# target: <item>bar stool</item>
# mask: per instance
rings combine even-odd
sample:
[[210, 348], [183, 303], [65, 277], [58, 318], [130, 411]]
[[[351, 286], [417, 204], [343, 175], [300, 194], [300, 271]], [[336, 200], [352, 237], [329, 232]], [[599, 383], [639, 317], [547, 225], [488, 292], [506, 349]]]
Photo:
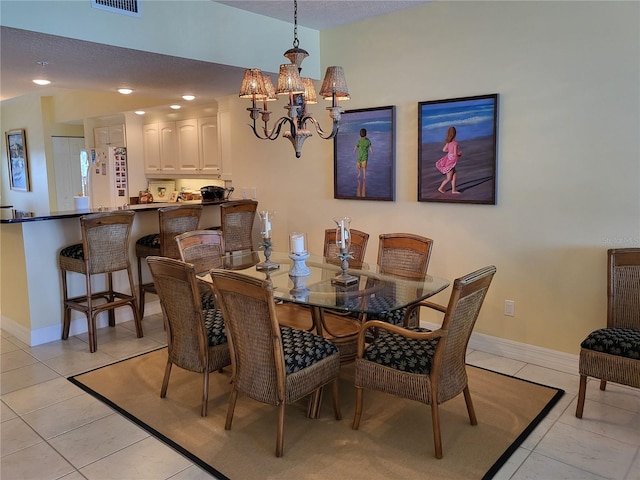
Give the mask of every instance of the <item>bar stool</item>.
[[196, 230], [202, 213], [202, 205], [178, 205], [165, 207], [158, 209], [160, 232], [146, 235], [138, 239], [135, 246], [137, 261], [138, 284], [140, 292], [139, 299], [140, 318], [144, 318], [145, 300], [145, 292], [157, 294], [155, 286], [152, 282], [144, 284], [142, 278], [142, 264], [144, 259], [149, 256], [161, 256], [180, 260], [180, 254], [174, 237], [188, 231]]
[[258, 202], [253, 200], [237, 200], [239, 201], [228, 202], [220, 205], [221, 213], [221, 227], [224, 240], [225, 252], [232, 252], [242, 250], [255, 250], [252, 238], [252, 233]]
[[[61, 270], [64, 306], [62, 339], [66, 340], [69, 335], [71, 310], [83, 311], [87, 318], [90, 353], [97, 351], [96, 317], [100, 312], [108, 311], [109, 327], [115, 327], [115, 309], [127, 305], [132, 308], [136, 327], [137, 338], [141, 338], [143, 334], [141, 320], [139, 314], [129, 256], [129, 245], [130, 233], [134, 215], [133, 210], [85, 215], [80, 218], [82, 237], [82, 243], [76, 244], [63, 248], [59, 255], [59, 266]], [[86, 291], [84, 295], [69, 298], [67, 284], [67, 272], [75, 272], [85, 275], [86, 283]], [[131, 294], [114, 291], [112, 273], [126, 269], [128, 277]], [[92, 275], [106, 274], [107, 283], [106, 290], [98, 292], [92, 290]], [[107, 303], [94, 303], [102, 298]]]

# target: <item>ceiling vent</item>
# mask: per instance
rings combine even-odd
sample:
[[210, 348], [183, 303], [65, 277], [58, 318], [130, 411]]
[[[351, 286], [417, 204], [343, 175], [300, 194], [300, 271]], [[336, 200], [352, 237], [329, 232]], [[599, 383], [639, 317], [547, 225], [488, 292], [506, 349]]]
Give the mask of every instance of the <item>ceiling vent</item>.
[[141, 11], [140, 2], [137, 0], [91, 0], [92, 7], [113, 12], [127, 15], [141, 17]]

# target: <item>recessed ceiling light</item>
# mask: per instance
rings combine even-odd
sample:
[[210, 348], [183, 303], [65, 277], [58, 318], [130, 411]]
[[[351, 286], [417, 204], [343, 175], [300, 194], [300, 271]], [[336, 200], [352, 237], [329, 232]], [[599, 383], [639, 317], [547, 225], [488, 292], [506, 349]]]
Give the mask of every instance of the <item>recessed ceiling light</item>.
[[48, 85], [52, 82], [46, 79], [45, 70], [45, 69], [48, 64], [49, 63], [43, 60], [35, 63], [41, 67], [42, 67], [42, 76], [38, 78], [32, 80], [35, 84], [43, 86]]
[[34, 79], [33, 82], [34, 83], [42, 86], [47, 85], [51, 83], [49, 80], [43, 79]]
[[181, 106], [179, 105], [171, 105], [170, 108], [176, 110], [181, 108]]
[[182, 98], [187, 101], [191, 101], [195, 99], [195, 96], [193, 95], [183, 95]]
[[118, 92], [124, 95], [127, 95], [132, 93], [133, 91], [132, 89], [126, 88], [120, 88], [119, 87]]
[[138, 115], [144, 115], [146, 112], [142, 110], [138, 110], [138, 111], [133, 112]]

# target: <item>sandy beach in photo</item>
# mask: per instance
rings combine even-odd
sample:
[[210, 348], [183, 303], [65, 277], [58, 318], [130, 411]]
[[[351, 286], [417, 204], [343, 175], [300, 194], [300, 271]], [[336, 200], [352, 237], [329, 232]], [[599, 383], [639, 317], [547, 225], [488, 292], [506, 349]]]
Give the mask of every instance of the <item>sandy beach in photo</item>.
[[438, 192], [438, 188], [445, 176], [439, 172], [435, 166], [436, 161], [446, 154], [442, 150], [444, 146], [444, 142], [421, 144], [421, 158], [419, 186], [420, 199], [426, 201], [493, 203], [495, 188], [495, 154], [492, 135], [465, 140], [459, 141], [459, 148], [463, 155], [459, 158], [456, 166], [457, 178], [457, 190], [461, 192], [458, 196], [451, 193], [451, 184], [449, 183], [444, 187], [445, 194]]

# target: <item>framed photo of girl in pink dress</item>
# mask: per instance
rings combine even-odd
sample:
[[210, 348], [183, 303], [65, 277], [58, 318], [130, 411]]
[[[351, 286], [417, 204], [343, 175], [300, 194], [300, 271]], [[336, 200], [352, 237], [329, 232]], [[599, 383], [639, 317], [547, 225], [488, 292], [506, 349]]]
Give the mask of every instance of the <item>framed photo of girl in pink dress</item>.
[[497, 139], [498, 94], [420, 102], [418, 109], [418, 201], [431, 202], [484, 204], [496, 205]]

